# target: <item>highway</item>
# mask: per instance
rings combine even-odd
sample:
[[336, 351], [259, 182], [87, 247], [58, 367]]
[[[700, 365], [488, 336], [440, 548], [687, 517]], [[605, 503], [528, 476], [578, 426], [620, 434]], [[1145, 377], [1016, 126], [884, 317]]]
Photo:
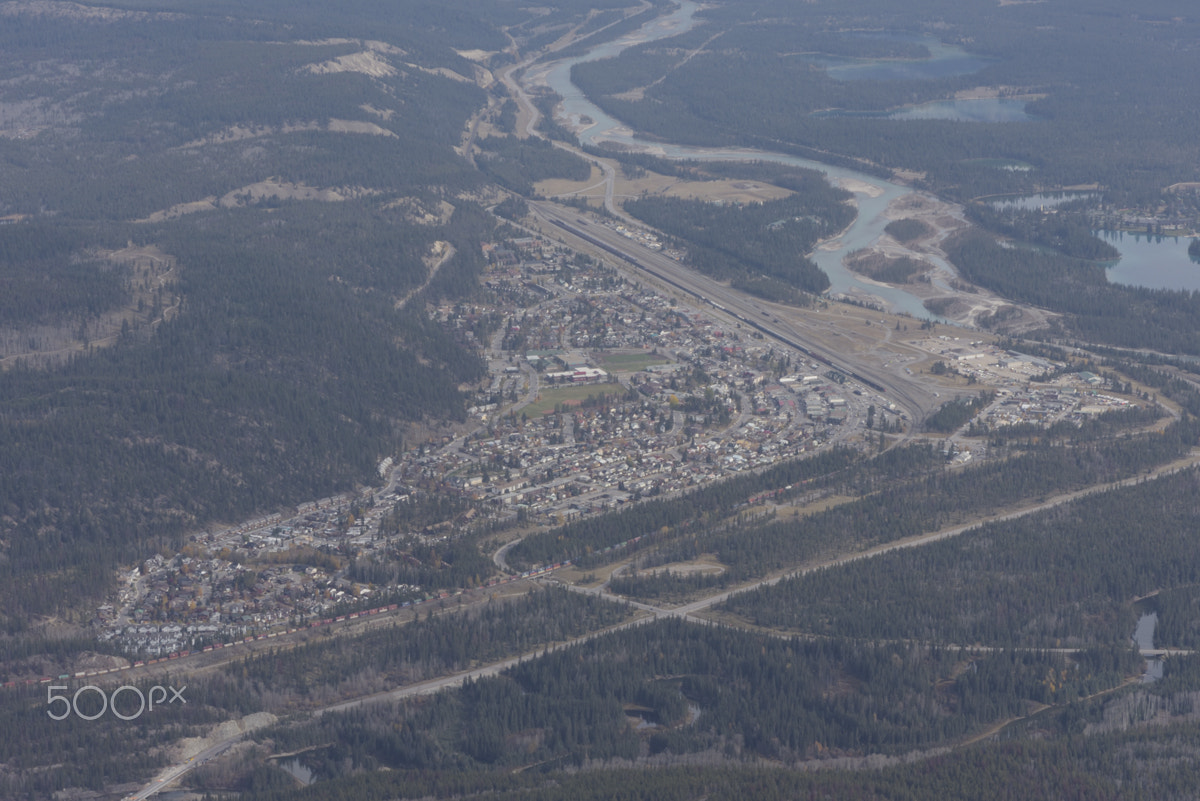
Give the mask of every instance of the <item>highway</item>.
[[214, 745], [182, 763], [166, 768], [147, 786], [135, 793], [125, 797], [122, 801], [144, 801], [180, 779], [184, 775], [210, 760], [220, 755], [244, 738], [246, 732], [241, 732], [236, 735]]
[[804, 311], [751, 297], [645, 247], [604, 225], [583, 223], [577, 210], [547, 201], [529, 201], [529, 208], [533, 214], [579, 246], [579, 241], [599, 247], [618, 258], [616, 266], [644, 280], [647, 275], [669, 285], [706, 304], [712, 312], [754, 329], [885, 394], [888, 399], [906, 412], [912, 421], [918, 421], [941, 405], [933, 390], [916, 376], [884, 368], [881, 358], [867, 358], [833, 351], [814, 335], [819, 329], [821, 336], [829, 336], [831, 322], [806, 320]]
[[[804, 320], [803, 311], [748, 296], [677, 262], [661, 253], [649, 250], [604, 225], [583, 223], [579, 211], [548, 201], [528, 200], [530, 211], [537, 218], [555, 227], [577, 247], [580, 241], [597, 246], [621, 259], [617, 266], [629, 272], [635, 268], [725, 313], [729, 318], [750, 326], [779, 342], [826, 363], [884, 393], [916, 424], [940, 405], [936, 394], [913, 376], [884, 367], [885, 357], [869, 361], [833, 351], [814, 337], [814, 327], [820, 324], [822, 336], [828, 334], [829, 323], [812, 323]], [[541, 136], [535, 129], [540, 114], [517, 75], [546, 56], [541, 53], [499, 73], [499, 77], [516, 99], [527, 121], [524, 132], [526, 136]], [[593, 156], [565, 143], [553, 141], [554, 145], [593, 163], [602, 171], [605, 188], [604, 207], [608, 213], [634, 226], [649, 227], [628, 216], [613, 203], [615, 171], [611, 161]]]
[[[867, 359], [833, 351], [814, 336], [815, 331], [828, 337], [831, 323], [826, 320], [808, 321], [804, 311], [749, 297], [640, 244], [601, 224], [580, 223], [579, 211], [546, 201], [529, 201], [531, 212], [567, 239], [600, 247], [617, 258], [615, 264], [639, 281], [649, 276], [703, 303], [713, 315], [756, 330], [786, 346], [838, 370], [880, 392], [909, 415], [909, 420], [918, 421], [939, 404], [933, 389], [923, 385], [917, 377], [885, 369], [882, 358]], [[333, 705], [314, 712], [318, 715], [348, 710], [362, 705], [394, 701], [461, 685], [464, 681], [494, 675], [536, 654], [530, 653], [460, 673]], [[580, 643], [611, 632], [665, 617], [687, 618], [722, 601], [745, 587], [704, 598], [672, 610], [641, 603], [629, 604], [644, 614], [630, 621], [550, 648]], [[168, 768], [129, 799], [142, 801], [153, 796], [199, 766], [227, 751], [247, 735], [241, 732], [222, 741], [185, 762]], [[896, 543], [837, 561], [869, 557], [901, 547], [910, 547], [962, 532], [965, 528], [952, 532], [940, 532], [902, 543]], [[536, 398], [537, 384], [533, 377], [525, 394], [514, 410]], [[574, 589], [600, 595], [604, 589]], [[775, 583], [783, 577], [776, 577], [759, 583]], [[504, 567], [502, 554], [497, 554], [497, 564]], [[394, 476], [389, 476], [388, 488], [394, 485]]]
[[[465, 681], [496, 675], [510, 667], [548, 651], [583, 643], [610, 633], [664, 618], [690, 619], [707, 624], [713, 622], [694, 615], [726, 601], [735, 594], [764, 586], [774, 585], [787, 578], [859, 560], [877, 557], [902, 549], [918, 547], [960, 535], [987, 523], [1009, 520], [1053, 508], [1090, 495], [1161, 478], [1200, 464], [1200, 447], [1185, 457], [1145, 474], [1065, 493], [1011, 512], [994, 515], [968, 523], [880, 545], [865, 551], [844, 555], [711, 595], [675, 608], [664, 608], [608, 594], [604, 585], [587, 588], [551, 580], [570, 590], [626, 603], [644, 614], [625, 622], [565, 642], [539, 647], [528, 653], [455, 674], [412, 684], [397, 689], [336, 703], [310, 713], [315, 716], [346, 711], [366, 705], [396, 701], [415, 696], [435, 693], [447, 688], [460, 686]], [[248, 731], [242, 730], [182, 763], [167, 768], [137, 793], [126, 797], [126, 801], [142, 801], [156, 794], [197, 767], [223, 753], [245, 737]], [[1140, 652], [1147, 658], [1182, 655], [1189, 652], [1176, 649], [1145, 649]]]
[[[805, 322], [799, 310], [750, 297], [679, 263], [661, 253], [649, 250], [604, 225], [582, 223], [579, 211], [548, 201], [528, 200], [528, 206], [533, 216], [558, 229], [567, 238], [598, 246], [621, 259], [617, 266], [627, 272], [634, 268], [658, 279], [726, 314], [729, 318], [748, 325], [779, 342], [828, 364], [886, 394], [889, 400], [905, 411], [914, 425], [941, 405], [935, 394], [913, 376], [884, 368], [884, 358], [868, 361], [837, 353], [815, 340], [812, 323]], [[541, 136], [535, 128], [540, 114], [516, 75], [542, 57], [534, 56], [499, 73], [500, 79], [512, 93], [526, 118], [524, 136]], [[646, 227], [629, 217], [613, 204], [615, 169], [610, 161], [596, 158], [575, 147], [554, 140], [554, 145], [595, 164], [602, 171], [605, 188], [604, 207], [606, 211], [632, 225]], [[914, 426], [908, 426], [909, 436]]]

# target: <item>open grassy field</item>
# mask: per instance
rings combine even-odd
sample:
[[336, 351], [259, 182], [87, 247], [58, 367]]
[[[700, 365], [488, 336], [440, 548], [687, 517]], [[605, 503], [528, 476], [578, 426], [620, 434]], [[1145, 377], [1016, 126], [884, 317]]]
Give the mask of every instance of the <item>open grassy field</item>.
[[624, 394], [624, 389], [618, 384], [601, 384], [572, 385], [542, 390], [537, 399], [523, 410], [531, 417], [543, 415], [554, 410], [555, 406], [560, 403], [567, 405], [580, 405], [588, 396], [609, 395], [615, 394], [619, 396]]
[[[703, 181], [688, 180], [647, 171], [640, 178], [628, 179], [615, 161], [610, 161], [616, 170], [614, 197], [619, 201], [644, 195], [659, 195], [702, 200], [747, 203], [761, 202], [789, 196], [791, 191], [764, 182], [735, 179], [723, 179]], [[599, 202], [603, 200], [605, 193], [603, 173], [595, 166], [586, 180], [547, 179], [536, 183], [534, 188], [538, 193], [548, 197], [579, 197]]]

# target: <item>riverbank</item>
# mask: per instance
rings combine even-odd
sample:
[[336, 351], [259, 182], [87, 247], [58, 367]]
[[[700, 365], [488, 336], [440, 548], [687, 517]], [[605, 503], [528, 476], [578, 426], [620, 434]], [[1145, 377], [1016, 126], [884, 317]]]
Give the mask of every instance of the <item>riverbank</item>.
[[[684, 146], [639, 138], [636, 132], [592, 103], [570, 79], [571, 65], [615, 55], [630, 45], [681, 33], [691, 24], [695, 3], [685, 3], [673, 13], [648, 24], [636, 33], [602, 45], [586, 55], [571, 59], [533, 63], [521, 74], [518, 95], [526, 105], [530, 96], [553, 94], [561, 99], [554, 111], [555, 121], [588, 145], [604, 144], [666, 159], [706, 161], [766, 161], [823, 172], [830, 183], [852, 193], [857, 217], [846, 230], [823, 242], [809, 255], [830, 278], [829, 296], [921, 319], [932, 317], [958, 325], [1017, 333], [1044, 326], [1052, 315], [1036, 309], [1018, 306], [962, 281], [940, 246], [949, 236], [968, 225], [962, 207], [921, 193], [911, 187], [915, 174], [889, 180], [785, 154], [741, 148]], [[752, 203], [787, 195], [787, 191], [763, 181], [688, 181], [637, 169], [626, 172], [617, 160], [586, 155], [599, 168], [583, 182], [542, 182], [537, 190], [545, 196], [583, 198], [621, 216], [620, 201], [649, 193], [726, 202]], [[866, 251], [887, 258], [910, 257], [926, 267], [904, 283], [883, 283], [854, 272], [846, 265], [847, 254]], [[932, 232], [918, 241], [900, 243], [883, 231], [888, 222], [907, 217], [919, 218]]]

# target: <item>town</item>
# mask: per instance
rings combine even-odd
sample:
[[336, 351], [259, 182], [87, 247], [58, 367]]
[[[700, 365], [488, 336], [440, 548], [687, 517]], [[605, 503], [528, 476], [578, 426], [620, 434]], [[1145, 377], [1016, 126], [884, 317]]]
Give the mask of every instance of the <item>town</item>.
[[[484, 280], [488, 302], [431, 307], [432, 318], [481, 351], [489, 364], [489, 378], [472, 393], [467, 423], [379, 462], [380, 486], [317, 500], [233, 526], [195, 534], [179, 554], [154, 556], [127, 570], [117, 597], [99, 608], [93, 624], [132, 658], [158, 658], [345, 616], [382, 605], [404, 605], [493, 581], [506, 565], [461, 544], [489, 532], [550, 527], [653, 497], [668, 496], [835, 445], [879, 448], [914, 433], [906, 414], [879, 391], [739, 324], [676, 298], [595, 258], [537, 236], [514, 236], [484, 246], [490, 265]], [[910, 341], [924, 361], [891, 365], [911, 373], [914, 367], [937, 377], [995, 389], [995, 398], [976, 418], [990, 427], [1074, 421], [1131, 403], [1131, 398], [1106, 393], [1103, 378], [1066, 371], [1050, 380], [1032, 381], [1062, 371], [1062, 364], [1001, 349], [989, 341], [934, 333], [914, 323]], [[959, 438], [952, 450], [956, 463], [971, 458], [976, 441]], [[654, 236], [621, 231], [648, 248], [660, 248]]]

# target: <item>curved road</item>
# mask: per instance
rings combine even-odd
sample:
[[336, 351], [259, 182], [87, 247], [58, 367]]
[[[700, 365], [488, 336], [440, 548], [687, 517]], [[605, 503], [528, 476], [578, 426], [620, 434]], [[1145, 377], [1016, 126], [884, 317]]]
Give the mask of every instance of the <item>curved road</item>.
[[[585, 594], [602, 596], [624, 602], [646, 614], [608, 628], [470, 670], [331, 705], [311, 713], [318, 716], [352, 709], [364, 705], [398, 700], [413, 696], [434, 693], [446, 688], [458, 686], [465, 681], [498, 674], [509, 667], [548, 651], [586, 642], [597, 637], [662, 618], [692, 618], [707, 624], [713, 622], [694, 615], [723, 602], [738, 593], [776, 584], [788, 578], [804, 575], [814, 571], [887, 554], [897, 550], [921, 546], [957, 536], [988, 523], [1014, 519], [1058, 506], [1092, 494], [1172, 475], [1200, 463], [1200, 447], [1184, 458], [1163, 466], [1149, 474], [1139, 474], [1115, 483], [1108, 483], [1062, 494], [1046, 501], [1011, 512], [995, 515], [967, 524], [880, 545], [868, 550], [828, 560], [706, 597], [681, 606], [669, 609], [627, 600], [605, 592], [604, 587], [586, 588], [563, 584], [567, 589]], [[248, 732], [242, 731], [213, 746], [184, 763], [167, 768], [148, 785], [126, 799], [141, 801], [154, 795], [192, 770], [224, 752], [245, 737]], [[1148, 657], [1179, 654], [1184, 652], [1164, 649], [1148, 649], [1141, 652]]]
[[[603, 225], [587, 226], [586, 235], [601, 241], [627, 258], [619, 268], [638, 267], [711, 304], [720, 304], [726, 312], [752, 321], [764, 331], [784, 343], [795, 342], [819, 358], [861, 376], [883, 387], [887, 396], [906, 411], [914, 423], [938, 405], [937, 395], [914, 376], [890, 373], [879, 364], [832, 351], [812, 336], [811, 324], [803, 320], [802, 312], [743, 295], [661, 254], [646, 249]], [[1059, 505], [1089, 494], [1164, 476], [1200, 463], [1200, 454], [1194, 452], [1188, 459], [1160, 469], [1149, 476], [1138, 475], [1117, 483], [1067, 493], [1046, 502], [970, 524], [906, 539], [796, 570], [735, 589], [724, 591], [676, 608], [666, 609], [638, 602], [626, 602], [646, 614], [604, 630], [475, 669], [336, 704], [314, 711], [314, 715], [340, 712], [368, 704], [394, 701], [461, 685], [465, 681], [493, 675], [543, 652], [579, 643], [623, 629], [665, 617], [689, 618], [726, 600], [732, 595], [821, 569], [951, 538], [988, 522], [1009, 520]], [[199, 766], [229, 750], [249, 733], [243, 730], [178, 765], [167, 768], [148, 785], [126, 799], [140, 801], [153, 796]], [[578, 212], [547, 201], [530, 201], [530, 211], [566, 235], [578, 237], [584, 230], [577, 224]], [[537, 135], [534, 130], [539, 114], [513, 74], [535, 62], [537, 55], [501, 71], [500, 77], [529, 115], [525, 135]], [[612, 165], [557, 142], [554, 143], [598, 165], [605, 176], [605, 209], [621, 218], [625, 216], [613, 205], [614, 171]], [[564, 585], [574, 591], [607, 596], [602, 587], [590, 589]], [[495, 554], [496, 565], [507, 571], [503, 556], [513, 542]], [[537, 393], [533, 382], [524, 403]]]

